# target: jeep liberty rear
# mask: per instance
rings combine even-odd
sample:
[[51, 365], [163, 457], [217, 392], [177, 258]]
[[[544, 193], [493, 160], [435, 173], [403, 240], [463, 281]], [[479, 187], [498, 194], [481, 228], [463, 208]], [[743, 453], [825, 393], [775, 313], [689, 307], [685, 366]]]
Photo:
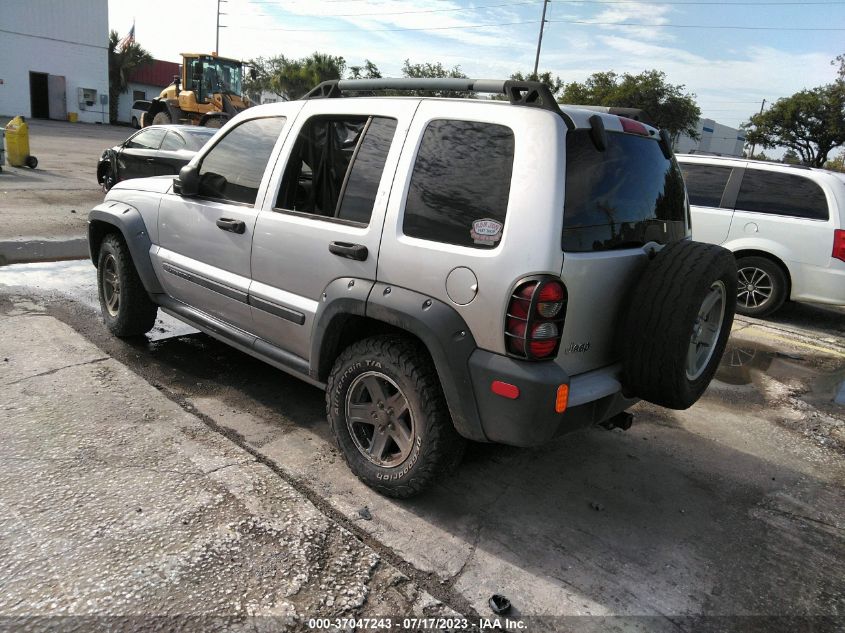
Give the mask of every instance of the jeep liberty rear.
[[[545, 86], [530, 81], [458, 80], [347, 80], [322, 84], [300, 101], [254, 107], [231, 120], [174, 180], [154, 179], [121, 182], [90, 215], [89, 236], [105, 324], [118, 336], [140, 335], [151, 329], [158, 307], [210, 335], [326, 390], [327, 417], [345, 460], [359, 478], [382, 493], [403, 498], [418, 493], [458, 463], [467, 439], [531, 446], [586, 424], [629, 425], [626, 409], [641, 398], [673, 409], [691, 407], [710, 382], [724, 348], [733, 317], [736, 273], [732, 256], [722, 248], [691, 242], [685, 188], [665, 135], [646, 125], [611, 114], [558, 106]], [[508, 100], [371, 97], [337, 98], [383, 90], [460, 90], [504, 94]]]

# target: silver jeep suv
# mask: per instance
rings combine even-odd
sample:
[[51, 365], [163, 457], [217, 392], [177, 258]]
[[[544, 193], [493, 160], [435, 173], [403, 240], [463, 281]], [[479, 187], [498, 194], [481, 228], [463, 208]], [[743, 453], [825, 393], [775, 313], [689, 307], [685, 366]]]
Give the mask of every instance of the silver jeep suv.
[[[671, 408], [688, 408], [699, 398], [715, 372], [733, 321], [737, 271], [732, 255], [721, 247], [692, 242], [686, 190], [666, 134], [638, 121], [592, 110], [558, 106], [542, 83], [457, 79], [339, 81], [323, 83], [301, 100], [251, 108], [229, 121], [178, 175], [120, 182], [90, 214], [89, 237], [105, 323], [116, 336], [136, 336], [150, 331], [159, 308], [214, 337], [326, 390], [327, 415], [338, 444], [355, 475], [382, 493], [403, 498], [421, 490], [460, 459], [466, 439], [530, 447], [585, 425], [630, 426], [628, 408], [640, 398]], [[379, 90], [497, 92], [500, 100], [373, 96]]]

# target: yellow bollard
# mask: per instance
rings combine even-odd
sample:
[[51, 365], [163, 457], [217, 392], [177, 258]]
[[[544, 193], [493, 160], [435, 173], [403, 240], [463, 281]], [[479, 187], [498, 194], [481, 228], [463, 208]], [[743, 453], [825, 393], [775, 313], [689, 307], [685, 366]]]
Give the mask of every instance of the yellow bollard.
[[9, 164], [16, 167], [21, 167], [26, 166], [34, 169], [37, 165], [37, 159], [29, 154], [29, 143], [28, 126], [22, 116], [16, 116], [7, 124], [5, 129], [7, 157]]

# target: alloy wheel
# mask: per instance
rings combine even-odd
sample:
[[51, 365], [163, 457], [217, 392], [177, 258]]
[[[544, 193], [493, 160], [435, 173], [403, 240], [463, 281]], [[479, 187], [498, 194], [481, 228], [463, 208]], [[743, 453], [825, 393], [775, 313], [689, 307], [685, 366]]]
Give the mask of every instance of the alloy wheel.
[[766, 271], [756, 267], [745, 267], [738, 270], [738, 282], [737, 301], [746, 308], [759, 308], [769, 301], [773, 292], [773, 286], [772, 279]]
[[414, 416], [407, 399], [396, 383], [380, 372], [365, 372], [355, 378], [347, 391], [345, 407], [347, 428], [358, 451], [369, 461], [379, 466], [389, 468], [401, 464], [411, 454], [414, 444], [416, 426]]
[[687, 355], [686, 375], [689, 380], [696, 380], [704, 373], [712, 357], [723, 326], [726, 306], [726, 291], [725, 284], [721, 281], [716, 281], [711, 286], [700, 308], [694, 324]]

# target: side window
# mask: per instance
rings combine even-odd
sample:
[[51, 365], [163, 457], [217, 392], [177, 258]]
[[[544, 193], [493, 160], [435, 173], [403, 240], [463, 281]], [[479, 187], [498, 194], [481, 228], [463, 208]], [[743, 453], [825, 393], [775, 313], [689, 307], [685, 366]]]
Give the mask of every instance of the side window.
[[394, 137], [397, 121], [391, 118], [358, 116], [330, 117], [319, 116], [309, 119], [301, 129], [286, 168], [276, 205], [277, 209], [292, 211], [364, 224], [369, 223], [387, 155]]
[[711, 207], [719, 207], [725, 187], [732, 171], [732, 167], [685, 163], [680, 163], [687, 189], [691, 205]]
[[403, 230], [406, 235], [444, 243], [480, 248], [494, 248], [501, 238], [508, 204], [514, 154], [514, 133], [506, 126], [487, 123], [452, 120], [437, 120], [431, 122], [425, 130], [412, 175], [405, 210]]
[[797, 217], [810, 219], [825, 220], [829, 219], [827, 202], [824, 192], [815, 182], [803, 176], [772, 171], [767, 171], [747, 168], [742, 181], [736, 204], [736, 210]]
[[161, 145], [161, 150], [170, 151], [177, 151], [182, 149], [186, 149], [186, 142], [180, 135], [172, 131], [168, 131]]
[[253, 205], [256, 201], [258, 189], [272, 150], [286, 121], [285, 117], [269, 117], [245, 121], [228, 132], [203, 158], [199, 171], [199, 195], [206, 197]]
[[135, 149], [158, 149], [167, 131], [158, 127], [153, 129], [148, 129], [138, 133], [134, 136], [126, 143], [125, 147]]

